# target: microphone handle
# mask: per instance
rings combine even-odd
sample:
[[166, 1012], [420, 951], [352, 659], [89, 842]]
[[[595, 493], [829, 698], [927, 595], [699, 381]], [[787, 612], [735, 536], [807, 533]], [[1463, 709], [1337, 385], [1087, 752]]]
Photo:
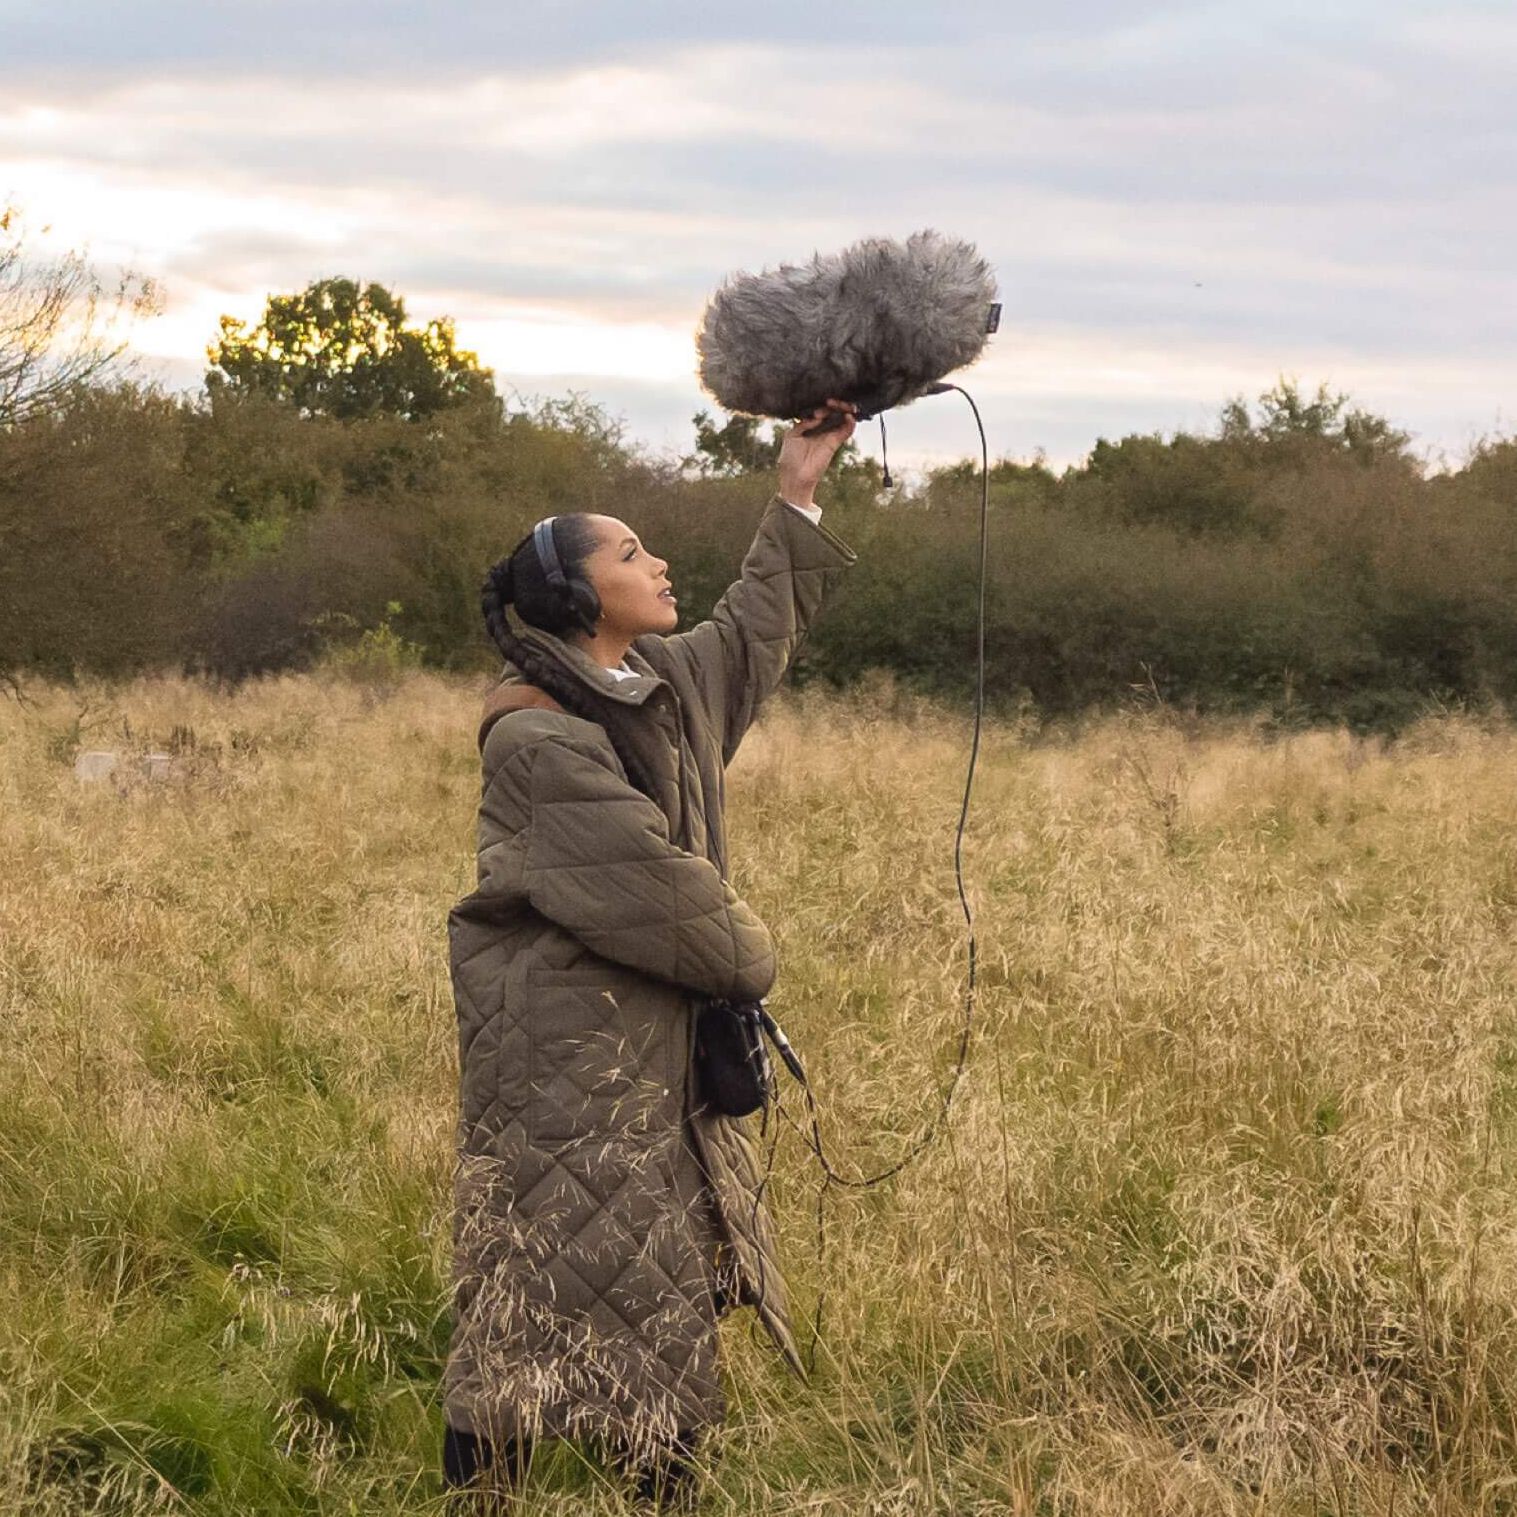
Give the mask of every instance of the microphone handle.
[[[809, 426], [805, 425], [806, 418], [797, 418], [797, 424], [803, 436], [816, 436], [842, 428], [850, 413], [834, 410], [830, 410], [827, 416], [821, 421]], [[869, 419], [868, 414], [860, 412], [854, 419], [861, 421]]]
[[[797, 425], [802, 428], [802, 435], [815, 436], [840, 428], [847, 418], [848, 413], [832, 410], [823, 420], [807, 427], [805, 417], [797, 418]], [[860, 423], [872, 420], [879, 410], [878, 406], [867, 398], [858, 402], [858, 408], [852, 419]], [[921, 396], [931, 396], [949, 392], [957, 387], [949, 383], [938, 381], [925, 386], [920, 392]]]

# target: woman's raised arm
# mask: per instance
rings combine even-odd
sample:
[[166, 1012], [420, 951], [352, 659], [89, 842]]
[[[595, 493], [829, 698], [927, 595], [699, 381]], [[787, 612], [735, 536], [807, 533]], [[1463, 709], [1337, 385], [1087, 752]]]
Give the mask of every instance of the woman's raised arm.
[[729, 763], [764, 700], [777, 688], [826, 596], [844, 572], [856, 562], [857, 554], [827, 527], [791, 507], [812, 507], [815, 487], [834, 455], [856, 428], [849, 406], [835, 401], [836, 411], [818, 407], [815, 420], [841, 414], [844, 420], [824, 432], [793, 427], [783, 441], [779, 463], [780, 489], [770, 500], [742, 564], [740, 577], [726, 589], [709, 618], [684, 634], [640, 637], [633, 646], [660, 673], [703, 704], [708, 724], [722, 736], [723, 764]]

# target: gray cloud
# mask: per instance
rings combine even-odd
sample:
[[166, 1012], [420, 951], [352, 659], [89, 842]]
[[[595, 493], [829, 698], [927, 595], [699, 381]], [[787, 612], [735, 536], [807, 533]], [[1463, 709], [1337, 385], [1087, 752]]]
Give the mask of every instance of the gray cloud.
[[[1502, 5], [1231, 6], [1130, 4], [878, 6], [819, 28], [814, 7], [783, 3], [743, 16], [692, 4], [442, 7], [266, 4], [233, 12], [148, 1], [123, 29], [118, 8], [21, 6], [0, 65], [0, 153], [38, 182], [50, 173], [192, 197], [200, 186], [249, 208], [193, 228], [154, 257], [172, 292], [290, 288], [335, 271], [393, 283], [418, 315], [453, 314], [462, 334], [519, 306], [687, 330], [724, 273], [800, 258], [863, 235], [932, 225], [975, 240], [997, 269], [1008, 308], [1002, 348], [982, 376], [1015, 434], [1072, 457], [1100, 430], [1199, 423], [1231, 388], [1263, 389], [1280, 370], [1357, 376], [1406, 424], [1452, 444], [1489, 422], [1517, 374], [1505, 261], [1517, 224], [1508, 184], [1517, 158], [1517, 119], [1508, 82], [1517, 59], [1517, 26]], [[585, 375], [556, 378], [626, 402], [631, 426], [686, 429], [696, 387]], [[1042, 399], [1021, 353], [1063, 355]], [[913, 412], [905, 431], [939, 426]], [[270, 222], [268, 196], [291, 206]]]
[[[467, 74], [483, 69], [530, 69], [611, 58], [654, 58], [697, 37], [712, 43], [789, 43], [827, 60], [881, 47], [910, 51], [941, 45], [960, 48], [1021, 45], [1031, 38], [1087, 36], [1123, 22], [1133, 8], [1119, 0], [1068, 0], [1061, 6], [944, 0], [932, 5], [889, 3], [822, 13], [804, 0], [772, 0], [761, 9], [714, 6], [703, 0], [644, 0], [636, 6], [609, 6], [602, 0], [509, 0], [494, 7], [446, 2], [425, 7], [403, 0], [262, 0], [255, 6], [215, 7], [184, 0], [138, 0], [125, 24], [120, 6], [108, 0], [78, 0], [64, 8], [43, 0], [12, 0], [7, 21], [7, 67], [19, 75], [57, 67], [121, 72], [234, 65], [251, 71], [278, 70], [290, 77], [391, 73], [410, 77]], [[1164, 7], [1162, 13], [1205, 14], [1206, 6]]]

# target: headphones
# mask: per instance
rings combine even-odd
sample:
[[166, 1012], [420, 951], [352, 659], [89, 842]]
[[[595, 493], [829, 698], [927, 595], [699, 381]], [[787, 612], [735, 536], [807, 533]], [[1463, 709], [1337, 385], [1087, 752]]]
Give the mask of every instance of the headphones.
[[595, 624], [602, 614], [599, 597], [593, 586], [583, 578], [569, 579], [564, 573], [555, 546], [552, 529], [556, 516], [549, 516], [536, 524], [533, 530], [533, 543], [540, 564], [549, 584], [566, 592], [572, 614], [583, 626], [588, 635], [595, 636]]

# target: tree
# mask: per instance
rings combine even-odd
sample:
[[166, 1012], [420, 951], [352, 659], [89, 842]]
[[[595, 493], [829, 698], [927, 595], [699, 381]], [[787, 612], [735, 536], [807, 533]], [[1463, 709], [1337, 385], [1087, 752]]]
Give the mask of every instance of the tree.
[[[719, 427], [707, 411], [701, 410], [691, 418], [697, 435], [695, 452], [684, 457], [681, 463], [704, 475], [733, 476], [771, 470], [777, 467], [783, 439], [771, 421], [767, 437], [760, 429], [767, 424], [755, 417], [734, 413]], [[878, 466], [862, 457], [855, 442], [851, 439], [837, 452], [831, 471], [833, 478], [861, 473], [877, 479]]]
[[702, 473], [727, 476], [768, 470], [777, 466], [781, 443], [771, 426], [767, 437], [760, 430], [764, 424], [756, 417], [734, 414], [720, 427], [704, 408], [691, 418], [696, 432], [696, 450], [682, 461]]
[[1388, 420], [1356, 406], [1349, 410], [1349, 396], [1333, 393], [1322, 383], [1310, 399], [1303, 396], [1295, 379], [1283, 379], [1258, 398], [1260, 416], [1256, 423], [1241, 395], [1224, 405], [1220, 420], [1222, 441], [1243, 446], [1261, 446], [1279, 451], [1300, 451], [1303, 447], [1345, 454], [1365, 464], [1384, 457], [1403, 457], [1409, 441], [1408, 434], [1393, 427]]
[[269, 395], [295, 405], [304, 415], [327, 415], [344, 421], [385, 414], [419, 420], [450, 406], [496, 396], [492, 370], [480, 367], [476, 354], [457, 348], [452, 319], [443, 317], [420, 326], [408, 325], [403, 300], [381, 285], [338, 277], [315, 281], [299, 294], [269, 296], [262, 320], [252, 328], [230, 316], [221, 317], [221, 339], [206, 350], [213, 367], [207, 374], [207, 385]]
[[92, 268], [81, 253], [72, 250], [52, 259], [36, 257], [27, 250], [23, 217], [15, 205], [0, 206], [0, 427], [9, 427], [55, 410], [78, 386], [120, 376], [130, 365], [124, 361], [127, 324], [158, 309], [158, 290], [151, 281], [124, 271], [113, 287]]

